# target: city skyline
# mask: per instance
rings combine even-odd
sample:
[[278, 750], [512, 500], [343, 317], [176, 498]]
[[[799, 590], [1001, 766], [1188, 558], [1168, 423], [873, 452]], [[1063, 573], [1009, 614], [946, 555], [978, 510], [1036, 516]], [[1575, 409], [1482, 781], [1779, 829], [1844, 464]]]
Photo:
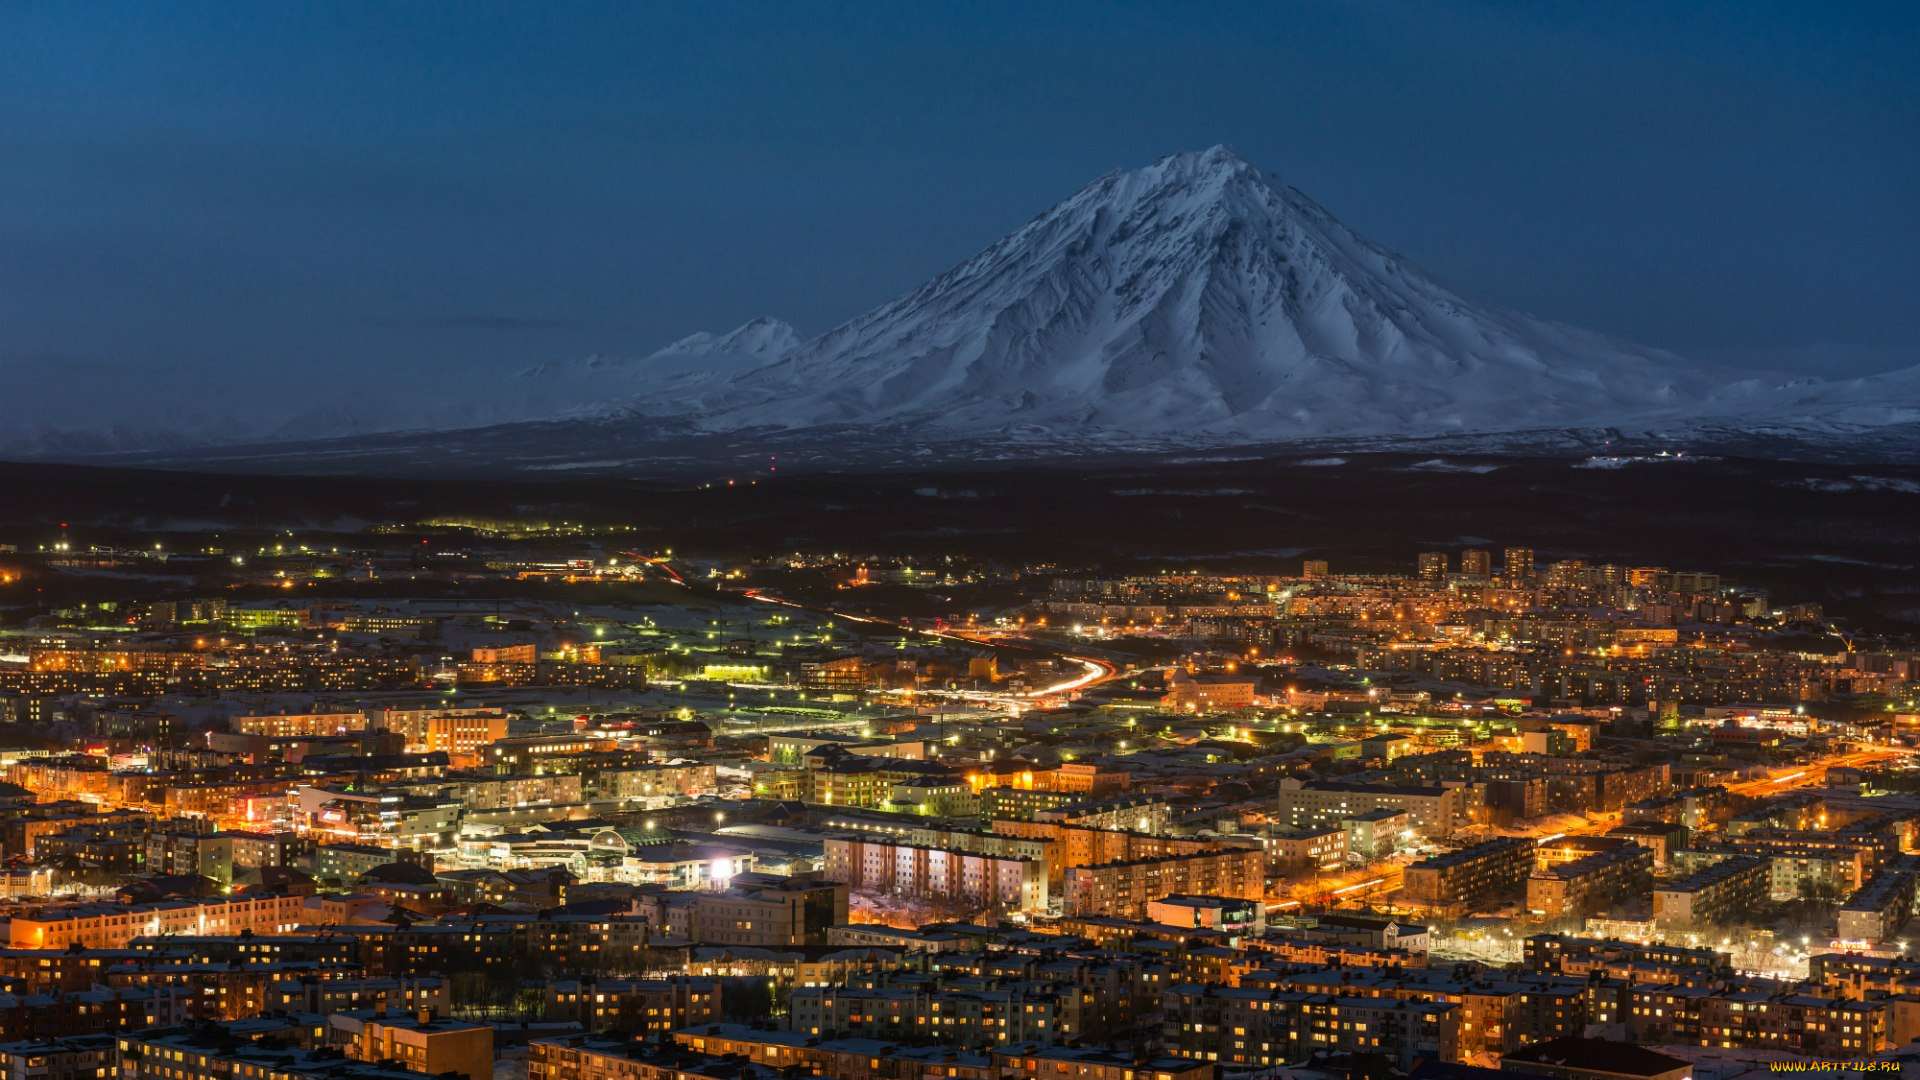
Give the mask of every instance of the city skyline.
[[1739, 1080], [1915, 1071], [1920, 1058], [1920, 322], [1916, 273], [1920, 9], [1910, 5], [1287, 2], [557, 4], [30, 0], [0, 7], [0, 1080]]

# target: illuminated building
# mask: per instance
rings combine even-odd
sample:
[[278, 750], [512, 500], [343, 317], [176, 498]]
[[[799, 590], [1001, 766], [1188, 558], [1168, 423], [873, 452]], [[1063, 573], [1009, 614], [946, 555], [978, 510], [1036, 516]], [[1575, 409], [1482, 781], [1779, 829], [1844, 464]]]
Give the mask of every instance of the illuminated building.
[[1878, 873], [1849, 898], [1837, 911], [1837, 934], [1841, 940], [1881, 943], [1891, 940], [1913, 913], [1914, 875], [1898, 872]]
[[365, 844], [340, 843], [317, 845], [313, 853], [313, 876], [322, 881], [353, 882], [377, 867], [395, 861], [398, 853], [388, 848]]
[[1089, 828], [1157, 834], [1165, 830], [1172, 814], [1171, 806], [1163, 799], [1151, 796], [1129, 796], [1114, 799], [1065, 803], [1035, 811], [1033, 817], [1035, 821], [1052, 822]]
[[466, 708], [422, 707], [418, 708], [386, 708], [370, 714], [371, 725], [400, 735], [404, 741], [404, 748], [410, 752], [443, 751], [453, 754], [472, 754], [481, 747], [507, 737], [507, 718], [504, 710], [496, 708]]
[[1263, 836], [1262, 843], [1268, 855], [1269, 869], [1276, 874], [1291, 874], [1339, 869], [1345, 866], [1348, 849], [1348, 831], [1340, 826], [1307, 826], [1295, 829], [1277, 829]]
[[1505, 578], [1510, 582], [1530, 582], [1535, 574], [1535, 553], [1532, 548], [1506, 548], [1502, 553]]
[[1384, 809], [1408, 812], [1415, 829], [1425, 836], [1439, 838], [1450, 836], [1458, 828], [1471, 823], [1473, 816], [1473, 790], [1466, 786], [1446, 787], [1405, 786], [1306, 780], [1290, 776], [1280, 781], [1276, 819], [1292, 828], [1337, 825], [1361, 812]]
[[363, 712], [328, 714], [295, 714], [233, 717], [229, 723], [231, 730], [237, 734], [265, 736], [271, 738], [287, 738], [303, 736], [330, 735], [367, 730], [369, 721]]
[[716, 892], [667, 892], [644, 898], [651, 926], [665, 929], [666, 934], [702, 944], [777, 947], [825, 944], [828, 927], [847, 923], [849, 886], [841, 881], [791, 878], [759, 873], [728, 874], [726, 889]]
[[[1382, 1055], [1403, 1070], [1420, 1060], [1457, 1061], [1461, 1060], [1461, 1007], [1455, 1004], [1278, 989], [1187, 985], [1171, 987], [1165, 992], [1165, 1044], [1169, 1052], [1183, 1058], [1234, 1068], [1274, 1066], [1302, 1060], [1315, 1051]], [[1035, 1071], [1032, 1080], [1043, 1080], [1046, 1074]]]
[[1197, 894], [1253, 900], [1265, 900], [1265, 852], [1256, 848], [1213, 851], [1072, 868], [1065, 874], [1064, 911], [1075, 916], [1105, 915], [1126, 918], [1145, 918], [1148, 903], [1173, 894]]
[[1251, 707], [1255, 703], [1257, 680], [1221, 676], [1191, 676], [1177, 670], [1169, 679], [1167, 691], [1161, 702], [1164, 707], [1177, 712], [1202, 713]]
[[1243, 935], [1259, 936], [1265, 929], [1265, 901], [1238, 898], [1174, 894], [1148, 902], [1145, 915], [1149, 921], [1170, 926], [1214, 930], [1238, 936]]
[[1197, 853], [1219, 849], [1219, 841], [1194, 837], [1171, 837], [1130, 829], [1115, 828], [1108, 825], [1042, 820], [994, 819], [991, 826], [995, 833], [1043, 843], [1050, 885], [1055, 888], [1063, 886], [1066, 871], [1073, 868]]
[[172, 934], [237, 934], [247, 931], [264, 935], [289, 933], [306, 918], [305, 898], [297, 896], [264, 896], [172, 901], [143, 905], [85, 904], [54, 905], [12, 917], [10, 924], [10, 944], [14, 947], [62, 949], [72, 946], [118, 949], [139, 937]]
[[620, 1030], [661, 1038], [676, 1030], [698, 1024], [708, 1024], [721, 1021], [721, 984], [717, 979], [682, 976], [662, 978], [600, 978], [549, 980], [545, 986], [546, 1018], [550, 1021], [575, 1021], [594, 1031]]
[[1757, 858], [1728, 858], [1677, 880], [1656, 885], [1653, 892], [1653, 914], [1656, 925], [1663, 930], [1692, 930], [1734, 920], [1757, 907], [1768, 898], [1769, 861]]
[[1405, 867], [1401, 894], [1408, 903], [1434, 907], [1451, 907], [1472, 904], [1519, 889], [1534, 866], [1533, 841], [1523, 838], [1499, 838], [1423, 859]]
[[532, 664], [538, 660], [537, 646], [531, 642], [513, 645], [486, 647], [476, 647], [471, 650], [470, 659], [475, 664], [520, 663]]
[[1582, 917], [1607, 910], [1620, 897], [1641, 895], [1653, 869], [1654, 857], [1651, 851], [1637, 846], [1629, 845], [1591, 854], [1534, 871], [1527, 881], [1527, 909], [1534, 916], [1550, 920], [1565, 917]]
[[332, 1014], [328, 1017], [329, 1043], [344, 1043], [353, 1059], [370, 1062], [400, 1062], [409, 1071], [432, 1076], [453, 1075], [472, 1080], [491, 1080], [494, 1061], [494, 1030], [493, 1025], [438, 1018], [428, 1011], [417, 1014], [393, 1014], [364, 1011]]
[[830, 838], [825, 843], [824, 876], [847, 884], [853, 892], [898, 897], [911, 902], [950, 904], [976, 911], [999, 912], [1037, 912], [1046, 910], [1048, 894], [1047, 864], [1042, 860], [1019, 856], [970, 853], [881, 840]]
[[[699, 1056], [695, 1063], [676, 1062], [680, 1076], [696, 1076], [717, 1056], [748, 1063], [753, 1067], [842, 1080], [995, 1080], [988, 1056], [951, 1045], [909, 1046], [891, 1043], [884, 1055], [876, 1056], [874, 1040], [824, 1038], [805, 1031], [769, 1030], [737, 1024], [701, 1026], [673, 1033], [675, 1048]], [[599, 1072], [599, 1065], [582, 1058], [579, 1071], [552, 1072], [542, 1076], [530, 1070], [530, 1080], [673, 1080], [653, 1073], [637, 1073], [624, 1069]], [[536, 1062], [541, 1053], [536, 1042]]]

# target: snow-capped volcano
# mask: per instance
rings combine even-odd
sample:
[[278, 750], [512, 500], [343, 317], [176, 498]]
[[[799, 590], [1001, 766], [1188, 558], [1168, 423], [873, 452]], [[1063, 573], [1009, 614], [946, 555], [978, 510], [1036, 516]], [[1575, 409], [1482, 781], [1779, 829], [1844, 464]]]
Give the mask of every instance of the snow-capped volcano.
[[205, 452], [207, 436], [140, 431], [105, 446], [98, 434], [15, 432], [14, 452], [73, 459], [72, 445], [142, 452], [165, 463], [325, 460], [432, 452], [446, 459], [509, 458], [525, 469], [566, 469], [583, 460], [613, 467], [775, 443], [832, 461], [865, 444], [865, 454], [939, 452], [958, 457], [1338, 440], [1375, 446], [1397, 439], [1484, 436], [1479, 445], [1550, 447], [1626, 438], [1794, 455], [1794, 446], [1905, 455], [1920, 444], [1920, 368], [1844, 382], [1715, 368], [1571, 327], [1473, 305], [1339, 222], [1310, 199], [1222, 146], [1103, 176], [958, 266], [909, 293], [808, 341], [778, 319], [759, 318], [725, 334], [695, 333], [646, 356], [592, 356], [468, 383], [465, 394], [352, 406], [351, 415], [308, 421], [265, 416], [257, 429], [218, 428], [231, 449]]
[[625, 403], [639, 414], [687, 418], [710, 430], [906, 422], [959, 433], [1022, 425], [1285, 439], [1346, 434], [1431, 433], [1600, 424], [1663, 411], [1699, 398], [1719, 379], [1679, 358], [1544, 321], [1475, 307], [1346, 227], [1306, 197], [1221, 146], [1104, 176], [971, 259], [906, 295], [729, 379], [690, 379]]

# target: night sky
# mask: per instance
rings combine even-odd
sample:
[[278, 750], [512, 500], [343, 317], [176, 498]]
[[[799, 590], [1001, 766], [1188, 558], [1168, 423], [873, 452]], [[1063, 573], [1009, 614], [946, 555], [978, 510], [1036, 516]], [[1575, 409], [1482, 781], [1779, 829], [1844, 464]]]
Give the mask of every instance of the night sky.
[[1721, 361], [1848, 375], [1920, 362], [1920, 5], [1856, 3], [1235, 3], [673, 4], [25, 3], [0, 1], [0, 378], [0, 416], [15, 422], [82, 415], [104, 393], [108, 409], [160, 409], [197, 392], [322, 402], [388, 389], [457, 393], [460, 379], [596, 352], [640, 355], [686, 333], [776, 314], [812, 334], [922, 283], [1105, 171], [1225, 142], [1470, 298]]

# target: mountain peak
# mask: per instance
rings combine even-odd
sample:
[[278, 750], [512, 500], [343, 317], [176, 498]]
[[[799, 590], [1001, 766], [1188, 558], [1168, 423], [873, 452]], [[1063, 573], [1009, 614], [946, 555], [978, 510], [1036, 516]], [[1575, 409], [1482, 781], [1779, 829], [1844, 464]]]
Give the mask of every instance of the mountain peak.
[[1275, 236], [1292, 231], [1296, 224], [1340, 227], [1322, 207], [1222, 144], [1210, 148], [1164, 157], [1144, 168], [1108, 174], [1049, 211], [1040, 220], [1092, 211], [1109, 220], [1165, 230], [1169, 234], [1215, 233], [1236, 223], [1251, 235]]
[[1148, 170], [1176, 171], [1196, 175], [1212, 173], [1235, 173], [1247, 171], [1258, 172], [1257, 167], [1225, 144], [1216, 144], [1203, 150], [1182, 152], [1157, 159]]
[[1234, 191], [1250, 197], [1257, 203], [1292, 202], [1297, 193], [1225, 145], [1217, 145], [1206, 150], [1189, 152], [1162, 158], [1145, 168], [1122, 175], [1125, 187], [1142, 197], [1153, 198], [1178, 197], [1190, 193], [1207, 192], [1218, 198]]
[[1476, 308], [1222, 144], [1102, 177], [926, 285], [756, 367], [686, 395], [661, 395], [645, 408], [694, 418], [711, 429], [898, 423], [929, 430], [994, 430], [1011, 423], [1093, 430], [1285, 439], [1362, 432], [1445, 432], [1592, 422], [1662, 409], [1696, 389], [1702, 374], [1676, 358], [1520, 316]]
[[789, 352], [802, 342], [799, 333], [787, 322], [768, 316], [760, 316], [722, 335], [704, 331], [691, 334], [664, 347], [654, 356], [689, 355], [742, 354], [770, 360]]

